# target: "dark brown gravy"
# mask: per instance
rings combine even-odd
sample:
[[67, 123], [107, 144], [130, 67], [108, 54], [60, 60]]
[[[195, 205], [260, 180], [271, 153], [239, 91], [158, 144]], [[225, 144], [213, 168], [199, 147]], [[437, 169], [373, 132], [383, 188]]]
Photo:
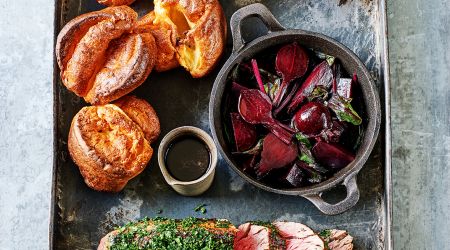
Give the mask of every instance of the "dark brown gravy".
[[210, 164], [210, 153], [207, 147], [203, 141], [196, 137], [191, 135], [184, 135], [174, 140], [169, 146], [165, 154], [165, 164], [171, 176], [180, 181], [194, 181], [204, 175], [208, 169]]

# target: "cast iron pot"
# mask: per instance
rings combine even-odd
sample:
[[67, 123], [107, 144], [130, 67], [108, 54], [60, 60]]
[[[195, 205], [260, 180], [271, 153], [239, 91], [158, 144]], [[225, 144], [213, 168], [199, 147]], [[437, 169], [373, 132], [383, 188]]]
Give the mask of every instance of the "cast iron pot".
[[[322, 212], [329, 215], [339, 214], [353, 207], [359, 199], [360, 195], [356, 180], [357, 175], [369, 157], [377, 138], [379, 132], [381, 116], [380, 103], [374, 82], [365, 66], [353, 52], [340, 43], [324, 35], [302, 30], [285, 29], [265, 6], [261, 4], [253, 4], [242, 8], [235, 12], [231, 18], [230, 24], [233, 38], [233, 52], [222, 68], [214, 82], [209, 107], [209, 117], [213, 138], [226, 162], [244, 179], [254, 185], [267, 191], [286, 195], [301, 196], [309, 200]], [[324, 53], [332, 55], [338, 58], [347, 72], [357, 72], [363, 95], [367, 123], [363, 140], [358, 150], [354, 161], [324, 182], [312, 186], [297, 188], [273, 188], [244, 173], [231, 156], [231, 150], [225, 139], [222, 116], [222, 102], [229, 93], [226, 84], [231, 84], [227, 79], [229, 74], [235, 65], [270, 47], [295, 42], [305, 47], [316, 49]], [[248, 17], [256, 17], [262, 20], [269, 30], [267, 34], [247, 43], [243, 40], [241, 32], [241, 22]], [[335, 204], [329, 204], [321, 198], [323, 192], [338, 185], [344, 185], [347, 191], [347, 195], [345, 199]]]

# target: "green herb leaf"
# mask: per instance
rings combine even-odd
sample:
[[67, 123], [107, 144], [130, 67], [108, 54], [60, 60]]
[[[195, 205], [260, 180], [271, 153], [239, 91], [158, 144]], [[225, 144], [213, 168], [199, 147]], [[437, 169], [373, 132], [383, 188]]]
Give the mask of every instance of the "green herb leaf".
[[318, 172], [311, 170], [310, 173], [310, 177], [309, 175], [308, 181], [313, 184], [322, 182], [323, 180], [323, 176], [318, 173]]
[[202, 212], [200, 213], [205, 214], [207, 212], [206, 207], [205, 209], [206, 204], [200, 204], [202, 205], [198, 205], [194, 210], [196, 212]]
[[311, 157], [304, 153], [300, 153], [302, 154], [298, 156], [299, 160], [300, 160], [309, 164], [314, 164], [314, 160]]
[[330, 66], [332, 66], [335, 60], [335, 57], [328, 55], [326, 55], [326, 60]]
[[315, 51], [316, 56], [320, 59], [325, 60], [327, 61], [330, 66], [333, 65], [334, 61], [335, 61], [335, 57], [318, 51]]
[[336, 114], [338, 119], [341, 121], [345, 121], [350, 123], [354, 125], [359, 125], [362, 123], [362, 119], [353, 108], [351, 105], [351, 98], [347, 98], [337, 95], [333, 95], [333, 96], [328, 102], [328, 107], [333, 110]]
[[266, 94], [267, 93], [269, 92], [269, 88], [268, 84], [264, 84], [264, 88]]
[[276, 95], [280, 88], [281, 82], [281, 78], [277, 78], [271, 85], [271, 87], [269, 91], [267, 92], [269, 96], [271, 99], [272, 100], [274, 99]]
[[331, 230], [329, 229], [324, 229], [326, 230], [322, 230], [319, 234], [319, 236], [325, 239], [326, 239], [331, 236]]
[[295, 135], [297, 140], [304, 145], [309, 149], [311, 149], [312, 146], [307, 136], [300, 132], [299, 132]]
[[328, 91], [325, 86], [321, 85], [317, 85], [313, 90], [307, 97], [309, 101], [313, 101], [315, 99], [321, 99], [326, 100], [328, 97]]

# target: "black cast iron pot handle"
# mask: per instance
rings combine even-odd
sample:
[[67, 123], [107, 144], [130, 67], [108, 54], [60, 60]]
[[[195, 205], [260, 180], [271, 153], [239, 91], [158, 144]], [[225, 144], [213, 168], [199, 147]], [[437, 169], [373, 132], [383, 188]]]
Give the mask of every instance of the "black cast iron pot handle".
[[306, 195], [303, 196], [310, 201], [323, 213], [329, 215], [335, 215], [340, 214], [346, 211], [352, 207], [355, 206], [359, 199], [360, 193], [357, 184], [356, 177], [356, 173], [346, 177], [342, 184], [346, 187], [347, 195], [345, 199], [335, 204], [330, 204], [325, 201], [321, 198], [322, 193]]
[[246, 43], [242, 37], [241, 25], [242, 21], [248, 18], [252, 17], [256, 17], [260, 19], [265, 25], [268, 28], [269, 32], [286, 30], [283, 26], [282, 26], [265, 5], [259, 3], [255, 3], [244, 7], [236, 11], [232, 16], [230, 22], [232, 36], [233, 42], [233, 49], [232, 53], [234, 54], [240, 50], [244, 47]]

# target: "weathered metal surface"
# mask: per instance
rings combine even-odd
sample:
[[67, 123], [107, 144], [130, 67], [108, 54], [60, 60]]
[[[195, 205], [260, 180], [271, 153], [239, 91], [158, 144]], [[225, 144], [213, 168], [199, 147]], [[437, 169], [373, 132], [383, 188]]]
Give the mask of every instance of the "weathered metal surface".
[[390, 54], [392, 82], [392, 114], [393, 152], [392, 159], [394, 167], [392, 173], [395, 186], [394, 193], [394, 236], [396, 249], [449, 249], [450, 218], [449, 214], [450, 202], [449, 192], [450, 188], [450, 65], [450, 2], [446, 0], [396, 0], [389, 2]]
[[[210, 190], [200, 197], [191, 198], [178, 196], [164, 181], [154, 157], [145, 171], [129, 183], [123, 192], [116, 194], [99, 193], [90, 189], [85, 185], [77, 168], [68, 155], [66, 141], [71, 119], [85, 103], [62, 86], [55, 70], [55, 161], [53, 223], [51, 233], [52, 246], [57, 249], [91, 249], [96, 247], [100, 238], [115, 226], [146, 216], [158, 215], [172, 217], [201, 216], [227, 218], [237, 224], [249, 220], [290, 220], [302, 222], [317, 230], [334, 227], [348, 230], [355, 238], [357, 249], [389, 249], [390, 238], [384, 236], [390, 231], [385, 220], [388, 213], [384, 184], [384, 131], [381, 132], [380, 139], [367, 163], [358, 176], [358, 182], [361, 192], [360, 201], [355, 207], [341, 215], [332, 217], [323, 215], [309, 202], [303, 198], [273, 194], [253, 187], [236, 174], [221, 160], [218, 165], [215, 180]], [[383, 40], [385, 30], [383, 25], [384, 11], [384, 1], [353, 0], [339, 7], [337, 0], [287, 0], [283, 1], [262, 1], [286, 28], [299, 28], [323, 33], [339, 41], [350, 48], [360, 57], [372, 74], [379, 88], [384, 86], [384, 60], [386, 55]], [[175, 127], [186, 125], [192, 125], [208, 130], [208, 105], [211, 88], [218, 69], [204, 79], [193, 79], [183, 70], [179, 69], [169, 72], [153, 75], [133, 93], [146, 99], [154, 106], [160, 117], [162, 128], [162, 136]], [[56, 33], [70, 19], [80, 14], [102, 8], [93, 1], [66, 0], [56, 2]], [[228, 19], [235, 10], [254, 1], [221, 1]], [[263, 26], [251, 21], [243, 29], [251, 37], [260, 32], [264, 32]], [[152, 8], [151, 1], [140, 0], [133, 7], [142, 14]], [[345, 195], [339, 188], [324, 195], [330, 202], [340, 199]], [[200, 203], [206, 203], [208, 211], [206, 215], [195, 213], [194, 208]], [[229, 44], [223, 63], [231, 51], [231, 38]]]

